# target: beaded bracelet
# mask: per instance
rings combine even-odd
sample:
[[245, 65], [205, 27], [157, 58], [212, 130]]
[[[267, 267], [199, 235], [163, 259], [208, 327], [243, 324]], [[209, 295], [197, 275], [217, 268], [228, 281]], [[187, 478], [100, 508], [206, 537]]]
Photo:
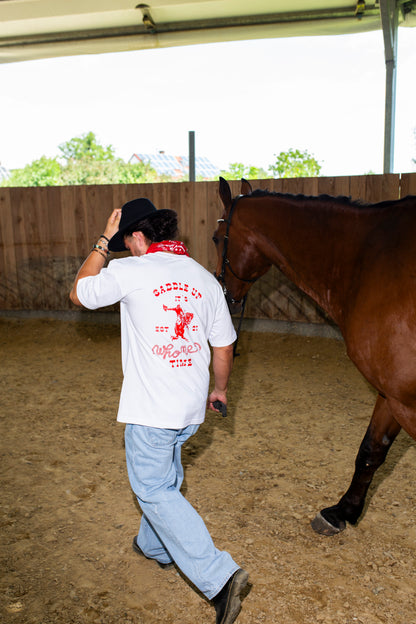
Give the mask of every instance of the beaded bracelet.
[[100, 246], [101, 245], [95, 244], [93, 245], [93, 249], [101, 250], [108, 255], [110, 255], [108, 248]]
[[99, 253], [106, 261], [107, 259], [106, 255], [105, 255], [94, 246], [95, 247], [91, 250], [96, 252]]

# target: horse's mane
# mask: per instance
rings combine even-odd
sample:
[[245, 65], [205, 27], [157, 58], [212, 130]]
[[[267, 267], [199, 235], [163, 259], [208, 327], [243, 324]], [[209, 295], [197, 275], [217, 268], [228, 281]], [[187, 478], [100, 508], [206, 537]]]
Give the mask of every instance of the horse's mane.
[[248, 197], [263, 197], [267, 196], [298, 200], [311, 201], [315, 200], [320, 202], [329, 203], [336, 203], [340, 205], [344, 205], [360, 207], [370, 206], [369, 202], [364, 202], [360, 200], [352, 200], [351, 197], [341, 196], [331, 196], [327, 194], [322, 194], [318, 196], [310, 196], [302, 194], [294, 194], [278, 192], [260, 189], [255, 189]]
[[416, 201], [416, 196], [412, 195], [408, 195], [400, 199], [392, 200], [386, 200], [375, 203], [368, 202], [361, 200], [354, 200], [350, 197], [342, 196], [333, 196], [326, 194], [322, 194], [318, 196], [311, 196], [300, 194], [283, 193], [260, 189], [256, 189], [246, 197], [272, 197], [313, 203], [314, 202], [335, 206], [357, 208], [362, 210], [367, 209], [369, 210], [374, 209], [379, 210], [386, 209], [406, 203], [410, 201], [412, 202]]

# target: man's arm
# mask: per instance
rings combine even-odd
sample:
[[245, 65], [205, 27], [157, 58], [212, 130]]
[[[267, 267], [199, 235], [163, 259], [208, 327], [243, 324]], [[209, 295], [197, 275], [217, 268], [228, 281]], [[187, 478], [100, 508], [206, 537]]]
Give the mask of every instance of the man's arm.
[[209, 408], [214, 411], [218, 412], [218, 410], [213, 407], [213, 403], [218, 400], [227, 405], [227, 387], [233, 364], [233, 344], [223, 347], [213, 347], [213, 360], [214, 388], [209, 395], [208, 400]]
[[[82, 304], [78, 298], [77, 293], [77, 287], [78, 281], [84, 277], [98, 275], [104, 266], [106, 259], [105, 253], [101, 252], [91, 251], [79, 270], [70, 293], [70, 298], [73, 303], [78, 306], [82, 306]], [[118, 230], [121, 215], [121, 209], [117, 209], [112, 212], [109, 218], [103, 235], [109, 240]]]

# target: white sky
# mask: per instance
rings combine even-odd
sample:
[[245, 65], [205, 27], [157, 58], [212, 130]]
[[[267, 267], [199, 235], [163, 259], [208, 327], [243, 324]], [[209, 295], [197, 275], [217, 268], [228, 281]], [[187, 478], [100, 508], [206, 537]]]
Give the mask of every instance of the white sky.
[[[151, 153], [162, 149], [171, 154], [188, 155], [188, 130], [195, 130], [197, 156], [206, 156], [221, 169], [233, 162], [266, 167], [275, 161], [274, 155], [291, 148], [309, 151], [323, 165], [321, 175], [355, 175], [370, 172], [383, 173], [385, 75], [383, 36], [381, 31], [357, 35], [260, 40], [121, 53], [61, 58], [0, 65], [0, 162], [8, 168], [21, 167], [42, 155], [58, 156], [58, 144], [89, 131], [94, 131], [101, 143], [113, 145], [118, 156], [126, 160], [135, 152]], [[416, 28], [399, 28], [398, 72], [396, 114], [395, 172], [415, 171], [416, 141]]]

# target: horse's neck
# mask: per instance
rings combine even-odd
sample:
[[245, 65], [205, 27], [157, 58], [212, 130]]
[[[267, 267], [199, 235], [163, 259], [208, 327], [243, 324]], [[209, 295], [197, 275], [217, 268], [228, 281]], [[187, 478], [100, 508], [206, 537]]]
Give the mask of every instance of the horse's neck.
[[340, 209], [336, 211], [329, 205], [310, 199], [281, 198], [271, 197], [264, 200], [256, 212], [256, 230], [259, 250], [266, 257], [324, 309], [338, 324], [353, 280], [353, 274], [359, 252], [362, 247], [371, 225], [359, 220], [350, 211]]

